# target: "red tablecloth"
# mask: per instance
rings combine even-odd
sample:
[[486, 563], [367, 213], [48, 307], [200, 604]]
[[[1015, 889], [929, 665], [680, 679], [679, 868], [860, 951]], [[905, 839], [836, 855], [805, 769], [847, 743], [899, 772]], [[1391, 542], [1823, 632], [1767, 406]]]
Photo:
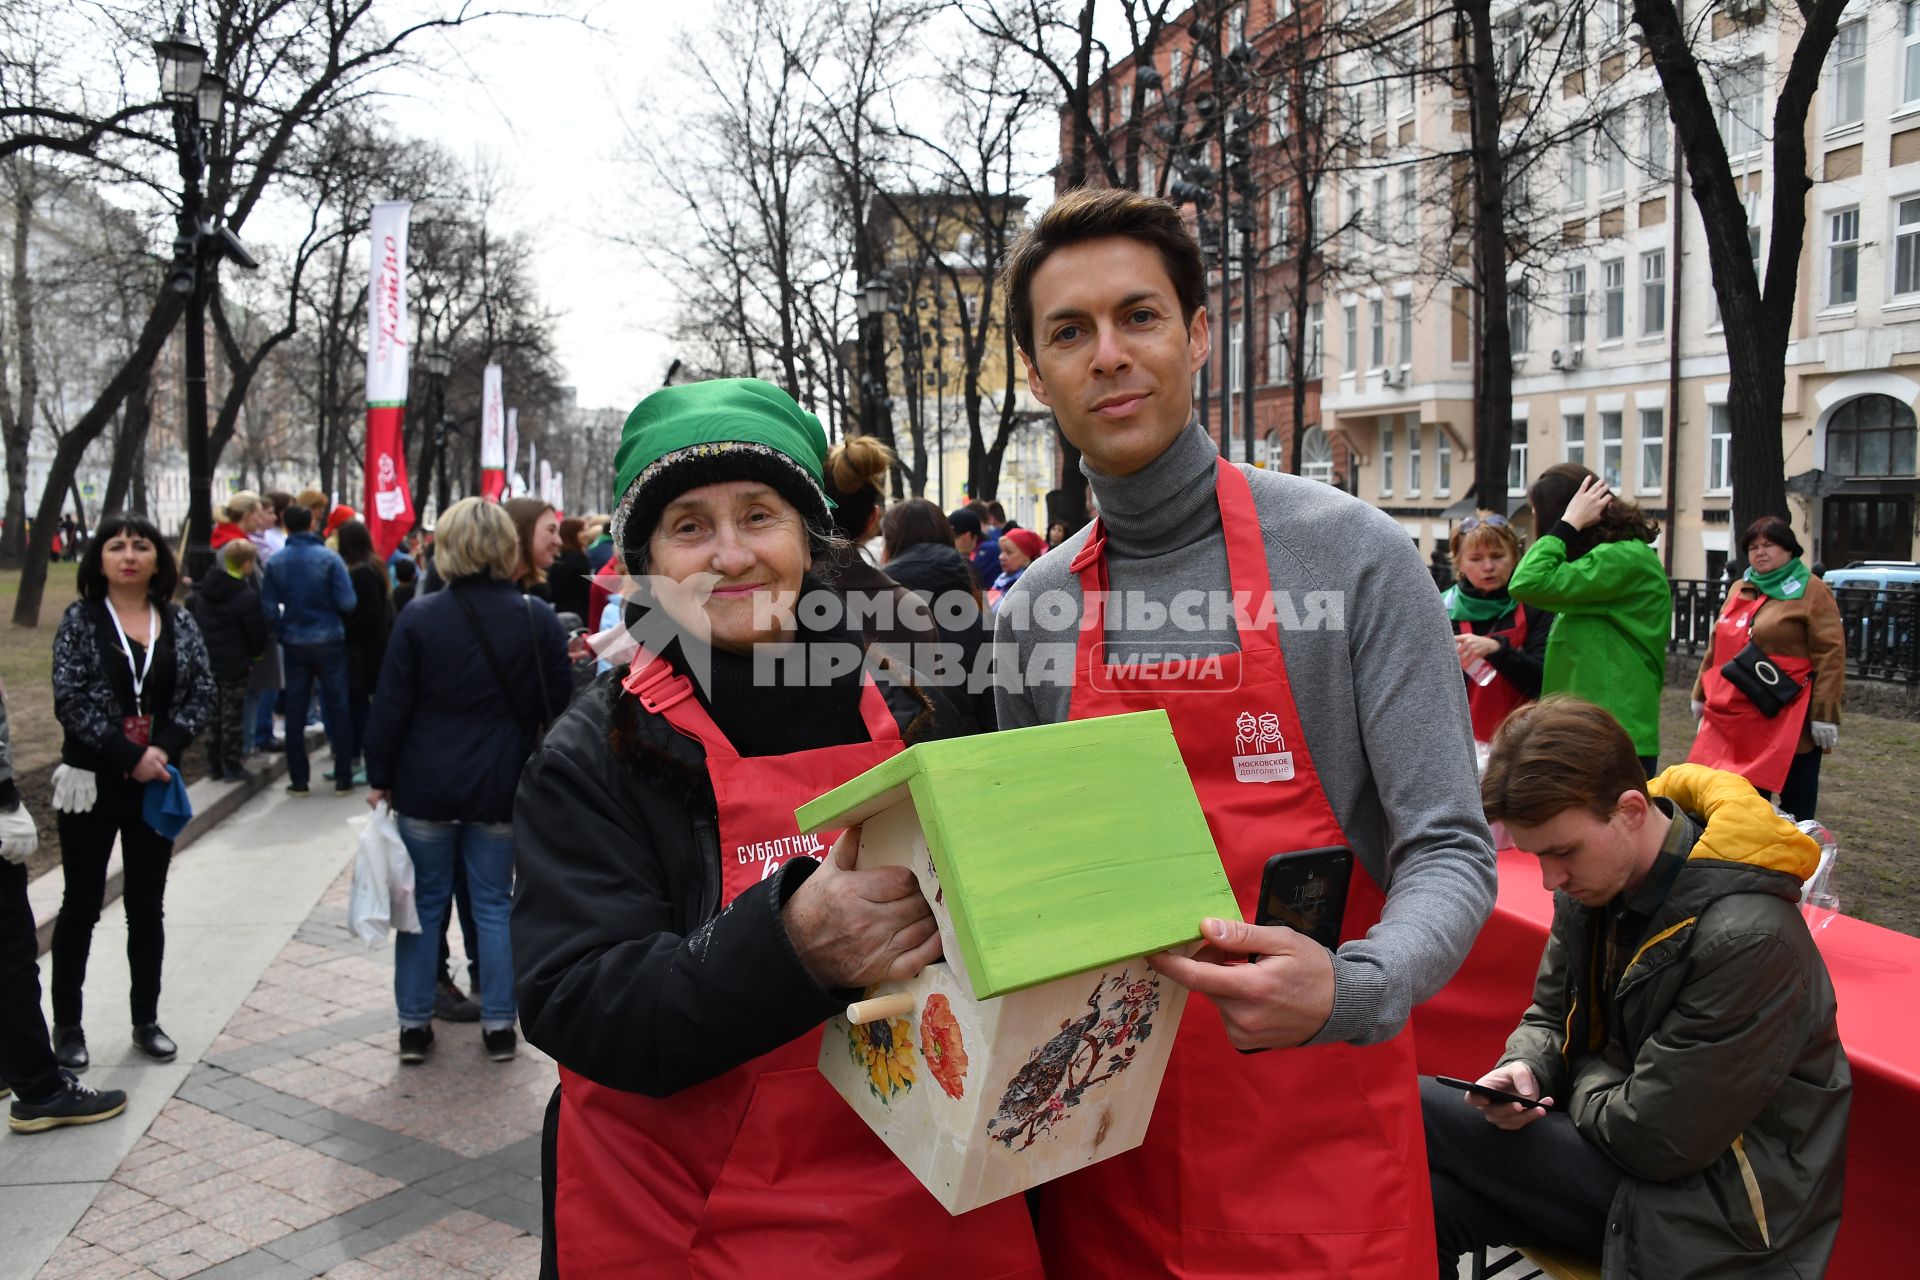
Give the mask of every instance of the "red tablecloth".
[[[1920, 1209], [1920, 975], [1920, 940], [1838, 915], [1815, 935], [1838, 994], [1840, 1033], [1851, 1064], [1854, 1081], [1843, 1223], [1829, 1275], [1836, 1280], [1914, 1273], [1912, 1235]], [[1433, 999], [1415, 1011], [1419, 1070], [1475, 1078], [1493, 1065], [1527, 1004], [1552, 914], [1551, 897], [1541, 885], [1536, 858], [1511, 848], [1500, 854], [1498, 902], [1460, 973]]]

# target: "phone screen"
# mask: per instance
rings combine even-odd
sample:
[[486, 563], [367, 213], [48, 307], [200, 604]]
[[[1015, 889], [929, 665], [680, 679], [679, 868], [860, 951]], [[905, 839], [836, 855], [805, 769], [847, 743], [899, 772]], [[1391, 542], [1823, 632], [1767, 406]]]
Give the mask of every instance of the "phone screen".
[[1342, 929], [1347, 888], [1351, 872], [1352, 854], [1347, 848], [1333, 847], [1273, 855], [1265, 866], [1255, 924], [1282, 924], [1310, 937], [1331, 950], [1338, 947]]

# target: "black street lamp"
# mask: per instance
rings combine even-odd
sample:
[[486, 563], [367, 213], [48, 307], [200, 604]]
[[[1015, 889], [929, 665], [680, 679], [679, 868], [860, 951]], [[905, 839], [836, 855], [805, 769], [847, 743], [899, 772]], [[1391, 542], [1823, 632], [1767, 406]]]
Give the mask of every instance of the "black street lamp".
[[205, 307], [212, 275], [223, 256], [250, 270], [258, 266], [230, 230], [217, 225], [217, 214], [204, 199], [201, 183], [214, 153], [226, 91], [225, 79], [205, 70], [205, 51], [185, 37], [183, 5], [171, 36], [153, 42], [163, 98], [171, 107], [183, 191], [167, 288], [186, 296], [187, 330], [185, 339], [186, 429], [190, 487], [185, 573], [194, 579], [204, 576], [212, 561], [212, 470], [206, 390]]
[[855, 311], [861, 329], [864, 358], [861, 382], [861, 431], [891, 445], [892, 435], [885, 370], [884, 319], [891, 304], [891, 281], [883, 273], [868, 280], [855, 300]]
[[451, 356], [445, 349], [436, 345], [427, 351], [422, 362], [429, 384], [433, 455], [436, 467], [438, 499], [436, 512], [444, 512], [450, 504], [446, 465], [445, 388], [451, 369]]

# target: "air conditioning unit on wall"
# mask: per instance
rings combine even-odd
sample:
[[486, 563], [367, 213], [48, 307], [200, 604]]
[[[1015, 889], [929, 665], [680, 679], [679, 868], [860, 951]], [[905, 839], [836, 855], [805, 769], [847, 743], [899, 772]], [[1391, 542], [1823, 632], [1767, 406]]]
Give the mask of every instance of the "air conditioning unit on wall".
[[1402, 368], [1386, 368], [1382, 374], [1382, 382], [1384, 387], [1398, 389], [1406, 387], [1408, 383], [1408, 371]]
[[1579, 347], [1555, 348], [1551, 354], [1551, 363], [1555, 369], [1570, 370], [1580, 367], [1583, 359], [1583, 349]]
[[1724, 10], [1730, 18], [1752, 22], [1762, 18], [1766, 11], [1764, 0], [1724, 0]]

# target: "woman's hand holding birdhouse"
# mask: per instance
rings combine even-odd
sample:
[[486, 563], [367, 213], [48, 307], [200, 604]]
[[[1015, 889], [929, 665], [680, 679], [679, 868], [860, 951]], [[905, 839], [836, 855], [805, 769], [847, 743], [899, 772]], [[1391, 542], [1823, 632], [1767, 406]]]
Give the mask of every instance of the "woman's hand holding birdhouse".
[[781, 911], [786, 930], [802, 964], [820, 986], [830, 990], [860, 988], [884, 981], [908, 981], [943, 953], [937, 924], [911, 870], [903, 866], [856, 868], [860, 827], [845, 830], [821, 865], [793, 894]]
[[1148, 958], [1153, 968], [1187, 989], [1207, 997], [1217, 1007], [1232, 1045], [1243, 1050], [1295, 1047], [1307, 1042], [1325, 1026], [1333, 1009], [1334, 981], [1331, 953], [1314, 940], [1285, 926], [1248, 924], [1237, 920], [1207, 919], [1201, 926], [1206, 945], [1191, 958], [1167, 951]]

